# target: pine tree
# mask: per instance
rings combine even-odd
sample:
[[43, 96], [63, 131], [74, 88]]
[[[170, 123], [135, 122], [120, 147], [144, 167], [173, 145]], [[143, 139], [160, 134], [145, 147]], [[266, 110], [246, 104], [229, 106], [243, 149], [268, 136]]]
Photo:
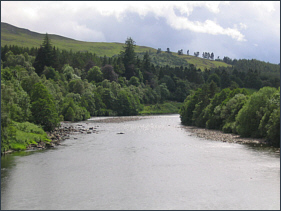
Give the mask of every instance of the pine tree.
[[54, 67], [55, 63], [54, 65], [55, 57], [56, 57], [53, 49], [51, 44], [51, 40], [49, 38], [47, 32], [42, 43], [42, 44], [38, 50], [38, 51], [37, 55], [35, 59], [34, 66], [35, 70], [38, 75], [41, 75], [44, 70], [44, 68], [45, 66], [50, 67]]
[[125, 43], [126, 45], [124, 48], [125, 51], [120, 53], [122, 54], [122, 58], [125, 68], [125, 77], [126, 77], [128, 81], [131, 77], [136, 75], [135, 71], [136, 55], [134, 50], [135, 46], [135, 42], [131, 37], [127, 39]]

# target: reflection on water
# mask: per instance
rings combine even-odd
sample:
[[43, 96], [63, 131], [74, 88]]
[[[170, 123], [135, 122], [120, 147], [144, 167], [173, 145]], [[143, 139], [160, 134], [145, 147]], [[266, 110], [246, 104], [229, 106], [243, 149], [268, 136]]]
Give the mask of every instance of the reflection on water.
[[266, 147], [255, 147], [248, 145], [232, 144], [207, 140], [194, 137], [181, 127], [179, 115], [161, 115], [163, 116], [110, 118], [106, 117], [93, 118], [87, 121], [78, 123], [88, 127], [98, 126], [99, 134], [79, 134], [73, 135], [60, 146], [54, 149], [31, 152], [22, 152], [2, 157], [1, 176], [1, 209], [163, 209], [280, 209], [280, 155], [274, 152], [274, 148]]

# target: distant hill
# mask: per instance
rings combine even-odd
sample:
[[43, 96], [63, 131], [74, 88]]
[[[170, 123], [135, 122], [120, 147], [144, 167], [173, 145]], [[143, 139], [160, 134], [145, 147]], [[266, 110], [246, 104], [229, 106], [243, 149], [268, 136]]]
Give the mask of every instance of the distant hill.
[[[98, 56], [105, 56], [111, 57], [120, 53], [123, 49], [124, 43], [120, 43], [94, 42], [88, 42], [80, 41], [73, 39], [53, 34], [49, 34], [52, 44], [60, 49], [71, 50], [75, 52], [79, 51], [83, 52], [87, 51], [93, 53], [94, 53]], [[136, 53], [141, 55], [142, 53], [147, 51], [151, 53], [154, 59], [151, 61], [155, 64], [164, 65], [168, 64], [172, 66], [175, 66], [179, 64], [193, 64], [194, 66], [203, 70], [206, 68], [225, 67], [231, 66], [231, 65], [218, 61], [209, 60], [193, 56], [181, 55], [176, 54], [178, 53], [172, 53], [167, 60], [159, 63], [160, 60], [167, 57], [165, 51], [160, 54], [156, 54], [157, 50], [153, 48], [144, 46], [139, 46], [137, 45], [135, 49]], [[1, 46], [10, 45], [15, 45], [25, 47], [39, 47], [42, 43], [45, 34], [41, 34], [36, 32], [33, 32], [27, 29], [21, 28], [16, 27], [7, 23], [1, 22]], [[178, 61], [183, 60], [180, 62]]]

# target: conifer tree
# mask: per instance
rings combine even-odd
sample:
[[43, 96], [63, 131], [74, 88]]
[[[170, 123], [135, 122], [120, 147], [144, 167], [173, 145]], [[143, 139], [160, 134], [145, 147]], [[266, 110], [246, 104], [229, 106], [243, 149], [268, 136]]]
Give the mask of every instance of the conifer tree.
[[51, 40], [49, 38], [47, 32], [42, 43], [42, 44], [38, 50], [38, 51], [37, 55], [35, 59], [34, 66], [35, 70], [38, 75], [41, 75], [44, 70], [45, 65], [46, 66], [48, 67], [52, 67], [54, 66], [55, 56], [54, 51], [51, 44]]
[[124, 48], [125, 51], [123, 52], [121, 52], [123, 61], [125, 68], [125, 76], [127, 79], [128, 80], [133, 76], [135, 76], [135, 71], [136, 55], [134, 50], [135, 46], [135, 42], [131, 37], [127, 39], [125, 43], [126, 45]]

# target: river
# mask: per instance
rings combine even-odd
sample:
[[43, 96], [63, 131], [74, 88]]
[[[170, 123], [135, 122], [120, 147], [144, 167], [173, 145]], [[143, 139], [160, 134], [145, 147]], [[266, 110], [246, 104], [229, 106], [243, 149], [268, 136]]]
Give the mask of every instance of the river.
[[[246, 145], [220, 142], [198, 138], [190, 134], [180, 123], [179, 115], [162, 115], [158, 116], [132, 117], [96, 117], [80, 123], [86, 127], [94, 127], [98, 129], [98, 133], [86, 134], [73, 134], [59, 146], [52, 149], [35, 151], [15, 153], [1, 157], [1, 209], [22, 209], [29, 210], [52, 209], [78, 210], [88, 209], [92, 210], [105, 209], [176, 209], [194, 210], [199, 209], [245, 209], [276, 209], [280, 210], [280, 155], [269, 148], [257, 148]], [[71, 123], [75, 126], [79, 123]]]

